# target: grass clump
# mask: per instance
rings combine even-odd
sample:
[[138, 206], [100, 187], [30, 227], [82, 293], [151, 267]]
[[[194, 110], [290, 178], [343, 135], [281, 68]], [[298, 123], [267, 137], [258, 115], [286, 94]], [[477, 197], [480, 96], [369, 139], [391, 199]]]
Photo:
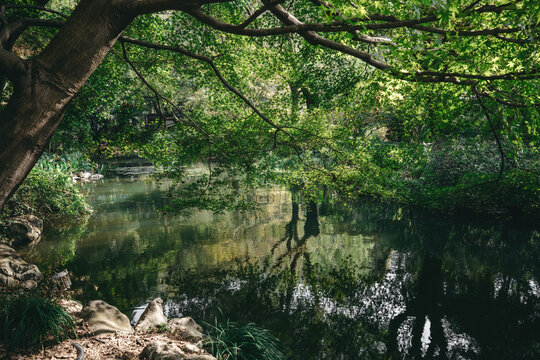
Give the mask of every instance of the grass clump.
[[30, 350], [40, 348], [48, 341], [59, 342], [66, 338], [75, 337], [75, 325], [71, 316], [64, 311], [59, 305], [36, 294], [21, 293], [19, 294], [11, 294], [0, 298], [0, 339], [10, 350], [21, 349], [25, 349]]
[[205, 348], [219, 360], [283, 360], [287, 358], [283, 353], [283, 347], [280, 341], [268, 330], [259, 327], [254, 324], [241, 325], [228, 320], [223, 323], [219, 323], [216, 321], [215, 325], [207, 324], [209, 332], [205, 344]]

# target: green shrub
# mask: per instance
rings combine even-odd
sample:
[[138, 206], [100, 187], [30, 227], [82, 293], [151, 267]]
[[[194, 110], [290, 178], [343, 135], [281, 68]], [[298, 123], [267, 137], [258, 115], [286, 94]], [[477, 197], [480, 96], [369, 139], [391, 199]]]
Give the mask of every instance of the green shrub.
[[89, 208], [75, 184], [70, 180], [69, 175], [58, 168], [53, 167], [48, 169], [42, 167], [36, 166], [30, 173], [13, 196], [7, 201], [1, 217], [5, 218], [30, 213], [42, 218], [53, 217], [77, 217], [89, 212]]
[[219, 360], [282, 360], [286, 358], [282, 351], [282, 346], [279, 340], [268, 330], [258, 327], [253, 324], [241, 325], [228, 321], [219, 324], [216, 320], [216, 325], [205, 324], [208, 328], [209, 334], [205, 343], [205, 348]]
[[0, 336], [1, 340], [10, 350], [17, 349], [36, 349], [43, 346], [46, 341], [53, 341], [58, 342], [66, 338], [75, 336], [75, 325], [70, 315], [65, 312], [59, 305], [38, 295], [22, 293], [17, 295], [9, 295], [0, 299]]

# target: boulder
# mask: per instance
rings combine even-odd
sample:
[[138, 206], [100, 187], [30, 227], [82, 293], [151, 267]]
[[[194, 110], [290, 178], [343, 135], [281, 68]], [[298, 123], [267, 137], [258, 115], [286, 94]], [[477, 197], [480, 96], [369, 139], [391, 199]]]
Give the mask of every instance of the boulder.
[[119, 311], [117, 308], [101, 300], [92, 301], [83, 309], [82, 314], [83, 319], [87, 321], [93, 333], [97, 335], [104, 333], [120, 331], [129, 333], [133, 332], [130, 322], [127, 316]]
[[177, 346], [174, 344], [169, 344], [162, 342], [157, 341], [149, 344], [145, 347], [139, 356], [139, 360], [181, 360], [186, 358], [186, 354]]
[[186, 360], [217, 360], [214, 356], [207, 354], [190, 354], [185, 357]]
[[209, 360], [216, 360], [216, 358], [208, 354], [203, 353], [199, 354], [185, 354], [176, 344], [172, 343], [167, 344], [167, 343], [157, 341], [147, 345], [143, 350], [139, 356], [139, 360]]
[[41, 238], [43, 227], [43, 221], [34, 215], [24, 215], [12, 218], [8, 221], [7, 232], [9, 238], [14, 246], [21, 246], [38, 243]]
[[104, 178], [104, 175], [100, 174], [93, 174], [90, 176], [90, 180], [92, 181], [96, 181], [101, 179]]
[[83, 305], [79, 302], [75, 300], [62, 298], [57, 301], [58, 305], [62, 307], [67, 313], [73, 316], [78, 316], [81, 312], [83, 309]]
[[81, 171], [83, 172], [79, 172], [81, 173], [79, 174], [82, 179], [89, 179], [92, 175], [92, 173], [91, 172]]
[[54, 290], [61, 292], [69, 289], [72, 285], [71, 280], [69, 274], [70, 273], [66, 269], [50, 277], [50, 282]]
[[167, 327], [171, 334], [176, 338], [182, 340], [193, 342], [198, 342], [202, 340], [202, 333], [203, 329], [193, 319], [189, 317], [182, 318], [173, 318], [167, 323]]
[[30, 289], [35, 288], [39, 282], [43, 277], [36, 265], [28, 263], [21, 259], [12, 248], [4, 244], [0, 244], [0, 284], [9, 287], [20, 287]]
[[167, 319], [164, 314], [162, 306], [163, 302], [161, 298], [156, 298], [150, 302], [140, 317], [138, 322], [136, 326], [136, 331], [146, 331], [150, 328], [155, 327], [161, 324], [167, 323]]

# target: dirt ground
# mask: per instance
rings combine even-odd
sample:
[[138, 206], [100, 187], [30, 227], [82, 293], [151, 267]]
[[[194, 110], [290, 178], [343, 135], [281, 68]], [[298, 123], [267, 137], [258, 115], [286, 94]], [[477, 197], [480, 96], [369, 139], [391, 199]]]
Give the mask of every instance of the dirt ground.
[[205, 353], [193, 344], [175, 339], [168, 333], [162, 333], [140, 334], [116, 333], [104, 334], [97, 336], [93, 336], [85, 323], [80, 323], [77, 329], [77, 339], [68, 339], [52, 347], [48, 347], [42, 351], [31, 353], [8, 354], [0, 349], [0, 359], [13, 360], [35, 360], [76, 359], [77, 353], [76, 349], [71, 345], [72, 341], [78, 343], [84, 350], [84, 360], [103, 360], [120, 359], [125, 360], [138, 359], [138, 357], [146, 345], [152, 342], [159, 341], [169, 344], [173, 343], [179, 347], [188, 354], [198, 353], [197, 354]]

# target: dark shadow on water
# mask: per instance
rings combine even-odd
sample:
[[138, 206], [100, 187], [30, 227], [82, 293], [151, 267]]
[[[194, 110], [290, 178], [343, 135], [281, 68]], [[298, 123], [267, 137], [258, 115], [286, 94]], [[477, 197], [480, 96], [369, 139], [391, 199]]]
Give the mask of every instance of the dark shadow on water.
[[83, 298], [101, 298], [127, 312], [153, 297], [160, 296], [167, 302], [165, 308], [170, 316], [188, 315], [211, 324], [221, 312], [233, 321], [255, 323], [273, 330], [286, 345], [292, 359], [540, 359], [540, 235], [535, 225], [512, 221], [440, 217], [428, 212], [365, 201], [351, 208], [330, 199], [323, 204], [299, 202], [289, 191], [279, 188], [264, 189], [252, 196], [261, 202], [259, 211], [216, 214], [196, 210], [190, 217], [158, 215], [157, 209], [167, 204], [171, 189], [169, 184], [111, 181], [88, 189], [96, 214], [86, 223], [56, 232], [48, 231], [44, 240], [33, 249], [32, 258], [41, 268], [52, 271], [67, 267], [79, 285], [87, 289]]

